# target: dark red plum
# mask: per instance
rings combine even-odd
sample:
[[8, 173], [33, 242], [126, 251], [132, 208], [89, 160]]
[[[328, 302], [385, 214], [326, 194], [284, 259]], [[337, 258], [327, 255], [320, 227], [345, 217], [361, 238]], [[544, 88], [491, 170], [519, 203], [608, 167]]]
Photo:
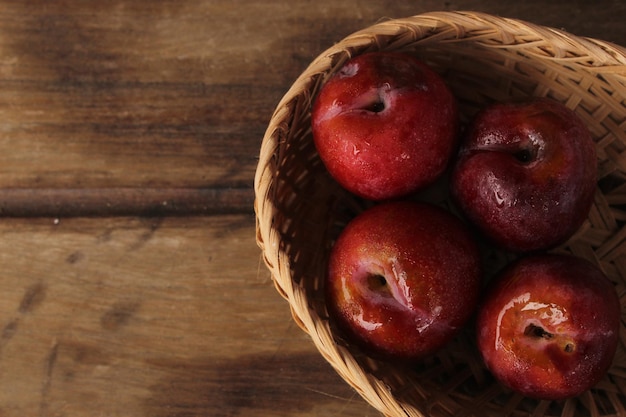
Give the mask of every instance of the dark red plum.
[[324, 84], [312, 107], [311, 122], [314, 141], [320, 157], [329, 172], [341, 186], [355, 194], [370, 200], [386, 200], [408, 195], [432, 183], [443, 173], [457, 149], [458, 141], [458, 110], [455, 98], [442, 78], [427, 65], [411, 56], [392, 52], [373, 52], [356, 57], [349, 61]]
[[374, 357], [395, 362], [409, 362], [418, 360], [436, 351], [452, 339], [475, 311], [482, 278], [480, 253], [472, 235], [459, 219], [443, 209], [426, 203], [404, 201], [382, 203], [362, 213], [347, 225], [332, 248], [326, 285], [327, 304], [332, 318], [349, 340]]
[[552, 400], [559, 400], [579, 395], [595, 385], [607, 372], [615, 354], [619, 338], [621, 307], [614, 285], [596, 266], [585, 260], [570, 255], [536, 254], [524, 257], [507, 267], [494, 281], [479, 310], [477, 321], [477, 342], [487, 368], [506, 386], [529, 397]]
[[595, 145], [585, 124], [575, 113], [558, 102], [548, 99], [530, 99], [525, 101], [512, 103], [499, 103], [486, 107], [472, 122], [464, 139], [450, 181], [451, 193], [458, 206], [477, 227], [498, 246], [511, 251], [526, 252], [548, 249], [563, 243], [575, 233], [587, 218], [593, 202], [597, 179], [597, 166]]

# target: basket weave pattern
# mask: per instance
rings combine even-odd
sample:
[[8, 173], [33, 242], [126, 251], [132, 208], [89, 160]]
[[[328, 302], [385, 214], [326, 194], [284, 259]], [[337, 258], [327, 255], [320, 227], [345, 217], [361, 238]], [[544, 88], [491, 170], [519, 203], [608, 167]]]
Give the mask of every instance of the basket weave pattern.
[[[626, 99], [626, 49], [603, 41], [578, 37], [565, 32], [516, 20], [469, 12], [434, 12], [402, 19], [384, 21], [347, 37], [317, 57], [292, 85], [277, 106], [263, 139], [255, 180], [257, 227], [257, 240], [278, 291], [289, 303], [294, 320], [308, 334], [319, 351], [341, 376], [370, 404], [387, 416], [626, 416], [626, 308]], [[467, 121], [481, 108], [490, 102], [530, 96], [548, 96], [571, 107], [587, 124], [597, 145], [599, 178], [595, 202], [587, 221], [571, 240], [555, 250], [580, 256], [598, 265], [616, 285], [622, 304], [621, 342], [610, 373], [593, 389], [578, 398], [557, 402], [531, 400], [510, 392], [492, 379], [481, 363], [470, 330], [416, 369], [398, 369], [372, 360], [345, 343], [329, 323], [322, 290], [328, 252], [341, 227], [369, 204], [346, 193], [328, 175], [317, 155], [310, 133], [310, 106], [323, 83], [351, 57], [368, 51], [392, 50], [410, 53], [425, 61], [444, 77], [459, 101], [463, 120]], [[485, 252], [485, 265], [491, 274], [513, 257], [493, 249]], [[420, 197], [453, 210], [444, 187], [434, 187]]]

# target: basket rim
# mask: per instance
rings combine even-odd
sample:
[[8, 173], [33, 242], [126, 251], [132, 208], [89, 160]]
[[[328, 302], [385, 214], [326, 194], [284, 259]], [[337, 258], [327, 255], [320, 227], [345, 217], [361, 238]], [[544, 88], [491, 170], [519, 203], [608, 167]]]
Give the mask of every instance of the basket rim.
[[[386, 19], [348, 35], [319, 54], [296, 79], [278, 102], [263, 137], [254, 179], [254, 208], [256, 219], [256, 241], [277, 291], [289, 303], [292, 317], [302, 330], [310, 336], [317, 349], [339, 375], [376, 409], [388, 416], [424, 416], [423, 411], [394, 398], [385, 384], [361, 369], [347, 349], [319, 335], [319, 318], [314, 311], [306, 306], [304, 289], [292, 282], [290, 256], [281, 249], [279, 230], [273, 225], [278, 209], [272, 198], [274, 178], [283, 147], [282, 136], [290, 127], [290, 116], [296, 106], [310, 106], [313, 98], [308, 91], [318, 83], [323, 83], [330, 70], [363, 51], [397, 42], [413, 42], [428, 39], [436, 39], [441, 42], [475, 42], [486, 48], [512, 48], [538, 59], [559, 61], [564, 65], [601, 75], [606, 74], [622, 77], [626, 85], [626, 48], [608, 41], [575, 35], [564, 30], [535, 24], [524, 20], [497, 16], [477, 11], [434, 11], [402, 18]], [[487, 38], [486, 33], [493, 34], [494, 30], [500, 34], [497, 42]], [[517, 42], [520, 38], [524, 39], [523, 43]], [[550, 48], [544, 48], [547, 42]]]

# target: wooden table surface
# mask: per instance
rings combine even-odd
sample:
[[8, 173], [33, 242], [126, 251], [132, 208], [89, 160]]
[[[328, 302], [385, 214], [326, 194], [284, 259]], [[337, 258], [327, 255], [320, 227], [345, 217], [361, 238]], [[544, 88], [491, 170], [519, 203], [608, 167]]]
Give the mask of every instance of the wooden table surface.
[[626, 45], [626, 3], [620, 1], [531, 0], [522, 2], [485, 1], [267, 1], [113, 0], [91, 1], [1, 0], [0, 9], [0, 416], [218, 416], [379, 416], [339, 378], [290, 318], [288, 305], [276, 292], [256, 246], [252, 183], [262, 136], [274, 107], [287, 88], [314, 57], [349, 33], [385, 18], [402, 17], [434, 10], [476, 10], [530, 21]]

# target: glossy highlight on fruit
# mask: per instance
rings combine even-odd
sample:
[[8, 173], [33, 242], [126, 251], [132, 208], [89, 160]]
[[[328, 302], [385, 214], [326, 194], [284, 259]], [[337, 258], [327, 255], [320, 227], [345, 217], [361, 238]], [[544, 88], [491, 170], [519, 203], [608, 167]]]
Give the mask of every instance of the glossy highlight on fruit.
[[621, 307], [614, 285], [600, 270], [588, 261], [570, 255], [538, 254], [524, 257], [510, 265], [497, 277], [479, 310], [477, 318], [477, 344], [487, 367], [497, 379], [510, 388], [527, 396], [541, 399], [558, 400], [579, 395], [596, 384], [607, 372], [615, 354], [619, 338]]
[[314, 141], [320, 157], [332, 177], [347, 190], [363, 198], [379, 201], [406, 196], [434, 182], [447, 167], [458, 146], [458, 112], [456, 100], [443, 79], [427, 65], [412, 56], [395, 52], [372, 52], [352, 58], [324, 84], [314, 102], [311, 113], [311, 124]]
[[475, 310], [482, 279], [479, 251], [470, 233], [460, 220], [441, 208], [425, 203], [403, 201], [382, 203], [367, 210], [351, 221], [342, 232], [332, 249], [326, 283], [327, 304], [332, 318], [347, 339], [372, 356], [391, 361], [414, 361], [434, 352], [455, 336]]
[[593, 202], [597, 179], [597, 167], [595, 145], [585, 124], [575, 113], [560, 103], [550, 99], [535, 98], [522, 101], [492, 104], [479, 113], [469, 127], [462, 144], [450, 181], [451, 194], [459, 207], [478, 228], [499, 247], [516, 252], [528, 252], [548, 249], [564, 242], [576, 232], [587, 218]]

